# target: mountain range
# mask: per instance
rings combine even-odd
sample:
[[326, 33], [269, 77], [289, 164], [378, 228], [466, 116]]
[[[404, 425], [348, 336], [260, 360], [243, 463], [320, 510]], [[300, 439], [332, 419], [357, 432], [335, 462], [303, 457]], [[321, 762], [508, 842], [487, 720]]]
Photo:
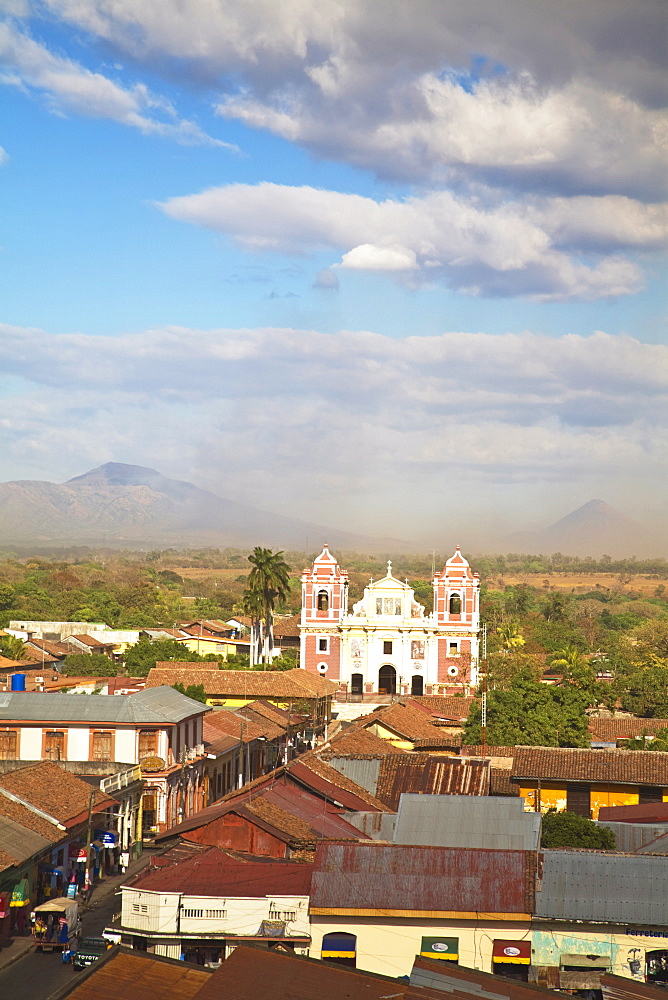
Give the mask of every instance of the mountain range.
[[[328, 541], [334, 548], [370, 552], [401, 552], [416, 546], [395, 538], [367, 536], [275, 514], [225, 499], [190, 483], [167, 478], [154, 469], [120, 463], [107, 463], [61, 484], [31, 480], [0, 483], [0, 544], [53, 546], [88, 545], [135, 548], [174, 547], [249, 547], [260, 545], [309, 551]], [[543, 530], [518, 532], [499, 541], [494, 550], [549, 554], [560, 550], [564, 554], [601, 556], [661, 555], [660, 546], [636, 523], [601, 500], [592, 500]]]
[[407, 546], [398, 539], [369, 537], [270, 513], [228, 500], [188, 482], [170, 479], [152, 469], [120, 463], [107, 463], [62, 484], [39, 481], [16, 481], [0, 484], [0, 542], [14, 544], [94, 544], [113, 547], [187, 547], [191, 546], [240, 547], [263, 545], [305, 550], [318, 547], [325, 541], [340, 548], [373, 551], [399, 550]]

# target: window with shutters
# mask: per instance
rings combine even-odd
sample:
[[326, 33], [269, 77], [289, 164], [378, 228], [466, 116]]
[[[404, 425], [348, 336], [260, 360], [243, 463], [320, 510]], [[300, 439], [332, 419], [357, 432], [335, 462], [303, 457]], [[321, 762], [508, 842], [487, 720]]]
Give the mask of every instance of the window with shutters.
[[97, 761], [109, 761], [113, 759], [112, 746], [112, 739], [113, 735], [111, 731], [95, 731], [92, 736], [92, 755], [91, 759]]
[[591, 818], [590, 792], [590, 786], [585, 784], [575, 784], [567, 786], [567, 811], [571, 812], [584, 817]]
[[46, 731], [44, 735], [44, 750], [43, 754], [47, 759], [58, 760], [65, 759], [65, 731]]
[[15, 731], [2, 731], [0, 734], [0, 760], [10, 760], [17, 759], [18, 743], [18, 733]]
[[157, 732], [153, 730], [139, 730], [139, 740], [138, 753], [140, 759], [147, 756], [154, 756], [157, 752]]

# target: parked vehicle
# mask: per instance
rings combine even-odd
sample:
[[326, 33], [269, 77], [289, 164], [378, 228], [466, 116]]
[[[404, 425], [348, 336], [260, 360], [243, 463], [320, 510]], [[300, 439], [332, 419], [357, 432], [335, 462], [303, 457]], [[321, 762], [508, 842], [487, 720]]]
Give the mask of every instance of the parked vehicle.
[[78, 901], [63, 897], [57, 897], [37, 906], [31, 914], [33, 940], [36, 950], [47, 952], [71, 950], [75, 947], [81, 932]]
[[103, 937], [85, 937], [80, 941], [73, 959], [73, 965], [75, 970], [80, 970], [90, 965], [102, 956], [108, 950], [113, 947], [112, 943]]

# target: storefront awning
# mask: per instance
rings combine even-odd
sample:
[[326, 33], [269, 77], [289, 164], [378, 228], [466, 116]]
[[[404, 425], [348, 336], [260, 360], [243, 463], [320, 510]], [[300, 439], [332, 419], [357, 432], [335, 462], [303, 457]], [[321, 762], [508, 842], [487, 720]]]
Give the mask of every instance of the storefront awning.
[[492, 953], [493, 963], [502, 963], [526, 965], [531, 964], [531, 941], [505, 940], [494, 940]]
[[328, 934], [324, 936], [321, 954], [321, 959], [332, 958], [355, 958], [356, 954], [356, 939], [354, 935], [345, 934]]
[[611, 961], [610, 955], [579, 954], [576, 953], [572, 954], [562, 954], [560, 960], [561, 968], [586, 968], [602, 970], [611, 967]]
[[24, 878], [13, 887], [10, 905], [12, 907], [22, 907], [29, 904], [29, 884], [27, 878]]
[[423, 937], [420, 952], [421, 957], [454, 961], [458, 961], [459, 958], [458, 937]]

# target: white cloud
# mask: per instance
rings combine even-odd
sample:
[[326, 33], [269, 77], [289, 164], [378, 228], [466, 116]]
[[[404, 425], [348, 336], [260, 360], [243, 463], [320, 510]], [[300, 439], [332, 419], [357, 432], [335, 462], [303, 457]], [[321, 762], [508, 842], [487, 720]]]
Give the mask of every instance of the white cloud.
[[[643, 280], [637, 264], [619, 255], [620, 248], [653, 249], [668, 230], [666, 215], [659, 207], [642, 205], [623, 198], [600, 199], [580, 198], [572, 210], [567, 199], [536, 200], [528, 205], [513, 201], [499, 205], [442, 191], [398, 201], [389, 200], [379, 203], [363, 196], [265, 183], [253, 186], [236, 184], [171, 199], [158, 206], [172, 218], [211, 228], [232, 237], [249, 251], [300, 254], [327, 249], [342, 253], [339, 263], [345, 269], [417, 272], [423, 282], [440, 281], [471, 295], [519, 295], [541, 300], [591, 299], [624, 295], [639, 290]], [[590, 252], [595, 247], [600, 259], [584, 264], [578, 257], [578, 251]]]
[[436, 522], [444, 510], [496, 498], [520, 514], [538, 499], [566, 513], [584, 482], [614, 504], [633, 497], [641, 480], [648, 495], [660, 496], [668, 446], [663, 430], [668, 392], [668, 349], [602, 333], [556, 339], [529, 333], [500, 336], [454, 332], [399, 341], [375, 333], [344, 331], [335, 336], [294, 329], [196, 330], [173, 327], [120, 337], [50, 336], [39, 330], [3, 327], [4, 373], [31, 382], [25, 393], [0, 399], [0, 428], [6, 465], [40, 478], [64, 478], [106, 460], [135, 462], [216, 489], [220, 494], [269, 508], [278, 506], [298, 516], [354, 528], [373, 510], [404, 537], [410, 533], [406, 512], [418, 507]]
[[[326, 4], [297, 0], [281, 3], [196, 0], [165, 0], [159, 5], [132, 0], [44, 0], [51, 13], [85, 29], [146, 64], [197, 83], [204, 81], [221, 94], [220, 113], [272, 131], [328, 157], [339, 158], [410, 182], [439, 183], [476, 176], [504, 187], [535, 185], [556, 193], [613, 193], [656, 198], [665, 192], [665, 122], [656, 111], [667, 95], [663, 43], [666, 13], [661, 0], [562, 0], [557, 13], [551, 5], [512, 0], [493, 5], [487, 0], [420, 0], [385, 0], [382, 17], [364, 0], [332, 0]], [[236, 88], [220, 81], [241, 81]]]
[[[53, 110], [59, 112], [69, 112], [93, 118], [107, 118], [138, 129], [146, 134], [154, 134], [175, 140], [183, 144], [204, 144], [235, 148], [206, 134], [195, 123], [178, 118], [172, 106], [162, 98], [152, 94], [142, 83], [128, 89], [99, 73], [94, 73], [70, 59], [54, 55], [44, 46], [14, 28], [8, 23], [0, 23], [0, 58], [7, 69], [2, 79], [6, 84], [36, 90], [45, 95]], [[168, 121], [156, 118], [155, 113], [161, 113]]]

